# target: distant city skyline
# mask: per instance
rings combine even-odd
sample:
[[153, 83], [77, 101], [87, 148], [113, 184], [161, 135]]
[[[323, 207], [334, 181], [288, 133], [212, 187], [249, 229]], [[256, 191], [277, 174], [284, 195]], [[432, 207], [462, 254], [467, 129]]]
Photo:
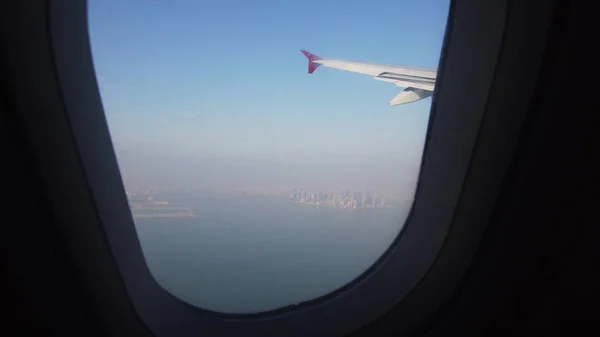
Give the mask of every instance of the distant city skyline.
[[344, 189], [338, 192], [334, 192], [319, 190], [313, 190], [301, 188], [293, 188], [289, 194], [288, 199], [298, 203], [304, 203], [316, 205], [322, 205], [343, 208], [348, 208], [352, 209], [361, 208], [381, 208], [386, 206], [385, 198], [370, 190], [360, 191], [353, 191], [346, 189]]
[[344, 198], [348, 197], [352, 198], [355, 197], [360, 199], [364, 196], [377, 197], [397, 201], [407, 201], [411, 198], [402, 198], [402, 193], [395, 191], [388, 193], [372, 189], [354, 190], [350, 188], [327, 189], [321, 188], [315, 189], [294, 187], [292, 188], [246, 188], [212, 189], [208, 188], [202, 189], [186, 188], [188, 189], [167, 188], [163, 189], [141, 188], [126, 188], [125, 191], [128, 198], [139, 198], [153, 200], [155, 196], [161, 196], [174, 194], [197, 193], [207, 193], [240, 195], [253, 196], [274, 196], [283, 197], [297, 201], [313, 202], [327, 200], [331, 200], [334, 195], [344, 195]]

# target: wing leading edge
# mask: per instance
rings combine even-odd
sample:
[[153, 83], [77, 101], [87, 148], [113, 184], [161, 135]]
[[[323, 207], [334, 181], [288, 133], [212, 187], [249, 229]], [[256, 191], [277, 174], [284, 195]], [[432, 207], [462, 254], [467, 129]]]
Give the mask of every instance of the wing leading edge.
[[410, 67], [391, 65], [384, 65], [361, 62], [323, 59], [305, 50], [300, 50], [308, 59], [308, 73], [311, 74], [320, 66], [354, 72], [369, 75], [378, 80], [393, 83], [400, 87], [406, 88], [390, 101], [390, 106], [398, 105], [417, 101], [432, 96], [435, 85], [437, 70], [433, 69]]

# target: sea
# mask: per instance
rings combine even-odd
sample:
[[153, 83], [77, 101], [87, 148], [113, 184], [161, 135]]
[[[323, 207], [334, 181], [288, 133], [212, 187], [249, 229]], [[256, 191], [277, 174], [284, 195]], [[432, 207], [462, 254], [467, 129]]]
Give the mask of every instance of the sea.
[[392, 207], [373, 209], [345, 209], [294, 203], [286, 198], [274, 196], [255, 196], [187, 193], [160, 196], [161, 200], [168, 200], [170, 206], [191, 208], [197, 216], [186, 218], [136, 218], [135, 223], [145, 259], [152, 274], [159, 284], [173, 295], [188, 303], [208, 310], [226, 313], [253, 313], [267, 311], [313, 299], [338, 289], [356, 278], [380, 258], [400, 232], [411, 206], [409, 202], [398, 203]]

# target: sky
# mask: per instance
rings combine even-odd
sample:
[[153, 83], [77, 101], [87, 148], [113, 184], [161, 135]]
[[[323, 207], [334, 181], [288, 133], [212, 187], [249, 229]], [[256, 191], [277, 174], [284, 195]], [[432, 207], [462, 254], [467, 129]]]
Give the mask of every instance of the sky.
[[299, 49], [306, 49], [324, 58], [437, 68], [445, 29], [449, 2], [441, 0], [413, 1], [276, 1], [272, 0], [206, 1], [151, 1], [93, 0], [88, 3], [91, 49], [104, 108], [126, 188], [198, 187], [249, 188], [257, 187], [282, 188], [301, 186], [318, 188], [337, 187], [411, 189], [418, 172], [432, 99], [393, 107], [388, 102], [403, 89], [359, 74], [320, 67], [313, 75], [307, 75], [307, 61]]

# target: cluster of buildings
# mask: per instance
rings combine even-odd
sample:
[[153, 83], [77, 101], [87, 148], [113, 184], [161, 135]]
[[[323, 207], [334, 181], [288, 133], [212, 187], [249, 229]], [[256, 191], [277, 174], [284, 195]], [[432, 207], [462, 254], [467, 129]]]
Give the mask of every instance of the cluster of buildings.
[[159, 201], [155, 200], [156, 193], [148, 191], [140, 193], [133, 193], [126, 191], [128, 202], [129, 202], [130, 210], [134, 218], [170, 218], [191, 217], [195, 217], [195, 213], [190, 207], [176, 207], [170, 206], [168, 201]]
[[321, 191], [318, 192], [305, 189], [293, 188], [289, 195], [288, 199], [298, 203], [303, 203], [319, 205], [328, 205], [343, 208], [380, 208], [385, 206], [385, 202], [384, 198], [368, 190], [363, 192], [359, 191], [355, 191], [353, 192], [346, 189], [341, 191], [338, 193], [325, 192]]

